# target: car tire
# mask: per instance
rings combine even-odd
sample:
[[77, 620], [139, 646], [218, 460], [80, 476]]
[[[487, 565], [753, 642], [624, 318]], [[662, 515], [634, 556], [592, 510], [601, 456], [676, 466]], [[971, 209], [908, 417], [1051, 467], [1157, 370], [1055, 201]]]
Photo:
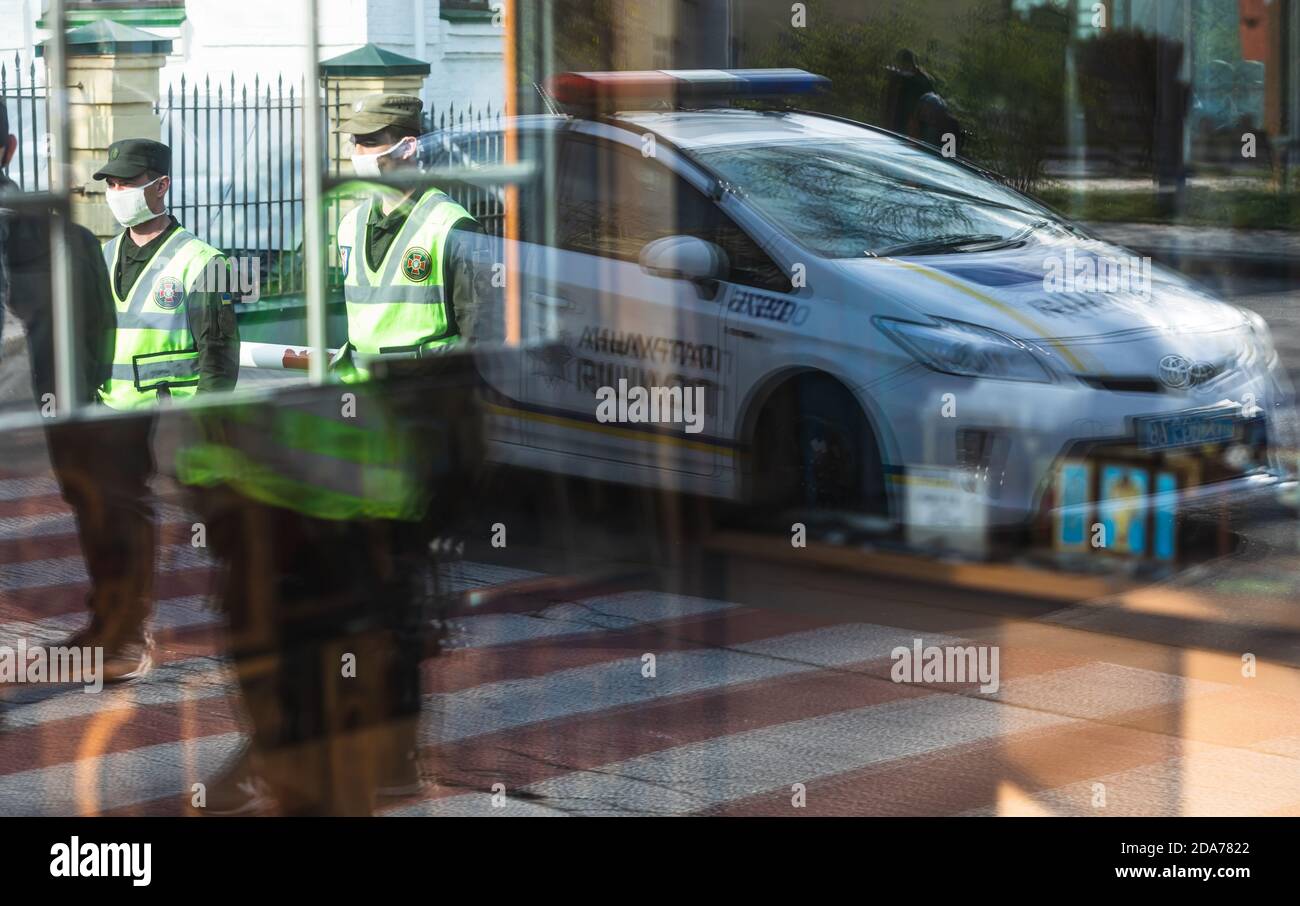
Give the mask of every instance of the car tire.
[[826, 375], [807, 375], [785, 383], [768, 399], [756, 424], [752, 449], [751, 502], [762, 509], [858, 513], [885, 517], [889, 515], [881, 457], [871, 425], [852, 394], [843, 385]]

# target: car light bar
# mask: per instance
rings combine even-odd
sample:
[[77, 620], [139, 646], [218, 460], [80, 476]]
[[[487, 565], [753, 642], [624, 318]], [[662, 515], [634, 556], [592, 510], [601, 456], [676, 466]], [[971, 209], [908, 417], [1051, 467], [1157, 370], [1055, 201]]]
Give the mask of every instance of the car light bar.
[[758, 98], [826, 92], [831, 84], [828, 78], [797, 69], [750, 69], [746, 70], [678, 70], [591, 72], [568, 72], [551, 76], [546, 83], [547, 93], [560, 103], [585, 107], [628, 108], [647, 103], [679, 105], [687, 101]]

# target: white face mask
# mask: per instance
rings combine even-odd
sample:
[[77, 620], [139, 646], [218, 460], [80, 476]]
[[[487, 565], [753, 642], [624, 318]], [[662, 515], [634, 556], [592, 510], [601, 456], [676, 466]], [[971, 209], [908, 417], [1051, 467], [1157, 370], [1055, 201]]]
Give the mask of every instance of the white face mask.
[[145, 189], [157, 183], [162, 176], [142, 186], [119, 190], [109, 189], [106, 193], [107, 202], [114, 217], [124, 227], [132, 227], [159, 215], [150, 209], [145, 196]]
[[401, 146], [402, 142], [398, 142], [385, 151], [369, 154], [352, 154], [351, 159], [356, 175], [362, 178], [376, 178], [382, 175], [379, 162], [381, 158], [391, 155]]

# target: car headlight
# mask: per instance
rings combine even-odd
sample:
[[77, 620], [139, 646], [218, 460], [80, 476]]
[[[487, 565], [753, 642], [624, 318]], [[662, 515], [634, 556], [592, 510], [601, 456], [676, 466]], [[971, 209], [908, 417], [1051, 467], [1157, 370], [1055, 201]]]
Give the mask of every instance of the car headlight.
[[938, 324], [930, 325], [886, 318], [878, 318], [874, 321], [887, 336], [924, 365], [939, 372], [965, 376], [1023, 381], [1050, 382], [1051, 376], [1028, 347], [1012, 338], [993, 330], [967, 323], [938, 318], [933, 319]]
[[1276, 358], [1277, 354], [1268, 325], [1264, 318], [1252, 310], [1238, 307], [1238, 311], [1242, 313], [1256, 342], [1260, 357], [1267, 365], [1271, 366]]

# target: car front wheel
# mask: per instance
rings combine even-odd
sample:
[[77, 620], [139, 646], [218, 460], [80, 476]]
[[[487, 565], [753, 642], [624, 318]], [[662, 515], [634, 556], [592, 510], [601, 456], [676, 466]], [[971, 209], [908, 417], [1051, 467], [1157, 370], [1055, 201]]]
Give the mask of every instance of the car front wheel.
[[887, 516], [888, 510], [880, 453], [868, 420], [847, 388], [827, 376], [806, 376], [791, 381], [779, 388], [762, 411], [754, 435], [751, 501], [762, 507], [785, 510], [842, 511]]

